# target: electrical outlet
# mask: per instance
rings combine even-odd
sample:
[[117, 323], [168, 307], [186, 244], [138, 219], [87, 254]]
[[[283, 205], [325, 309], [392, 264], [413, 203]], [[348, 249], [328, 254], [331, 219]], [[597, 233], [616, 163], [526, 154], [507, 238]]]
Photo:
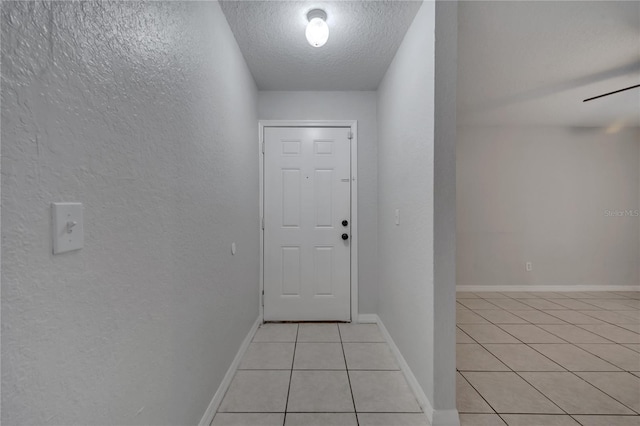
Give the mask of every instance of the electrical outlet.
[[525, 268], [527, 272], [531, 272], [533, 268], [532, 262], [526, 262], [525, 267]]

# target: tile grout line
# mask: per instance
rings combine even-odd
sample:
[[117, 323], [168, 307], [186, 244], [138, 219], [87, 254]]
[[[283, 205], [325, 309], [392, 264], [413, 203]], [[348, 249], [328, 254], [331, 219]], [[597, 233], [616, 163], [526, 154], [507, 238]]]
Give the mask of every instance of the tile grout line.
[[[593, 387], [617, 402], [623, 406], [627, 408], [636, 415], [640, 415], [640, 412], [637, 411], [628, 406], [624, 403], [600, 388], [594, 384], [591, 383], [585, 379], [579, 376], [576, 372], [572, 371], [569, 372], [575, 375], [575, 376], [589, 385]], [[621, 373], [619, 372], [612, 372], [610, 371], [606, 373]], [[631, 373], [625, 372], [621, 372], [624, 373], [629, 374]], [[589, 372], [582, 372], [585, 373], [591, 373]]]
[[[573, 325], [586, 331], [608, 340], [607, 338], [582, 327], [578, 324], [574, 324], [564, 320], [556, 316], [541, 309], [533, 307], [534, 306], [529, 305], [525, 302], [520, 302], [521, 299], [517, 299], [507, 296], [510, 300], [515, 300], [532, 308], [532, 310], [535, 310], [551, 316], [565, 322], [566, 324]], [[578, 301], [592, 306], [598, 309], [593, 310], [601, 310], [611, 312], [611, 310], [602, 308], [598, 306], [584, 301], [585, 300], [591, 300], [589, 299], [579, 299], [567, 297], [569, 299]], [[588, 314], [583, 314], [597, 320], [624, 330], [630, 331], [636, 334], [639, 334], [629, 330], [625, 329], [616, 324], [606, 321], [600, 319], [592, 316]], [[509, 312], [519, 317], [518, 315], [511, 312], [506, 309], [494, 304], [488, 299], [492, 298], [483, 298], [479, 296], [480, 299], [492, 304], [501, 309]], [[553, 301], [546, 298], [540, 297], [539, 296], [531, 299], [540, 299], [554, 303]], [[566, 309], [561, 310], [569, 310], [580, 313], [582, 313], [578, 310], [571, 308], [565, 307]], [[473, 311], [475, 311], [470, 308], [466, 308]], [[640, 310], [634, 309], [630, 311], [638, 310], [639, 312]], [[616, 298], [611, 300], [617, 300]], [[563, 307], [564, 305], [559, 304]], [[552, 309], [548, 311], [553, 311]], [[618, 343], [613, 341], [612, 341], [614, 343]], [[525, 319], [521, 317], [520, 317], [520, 318]], [[526, 299], [528, 298], [523, 298]], [[584, 325], [586, 324], [581, 324]]]
[[293, 368], [294, 364], [298, 338], [300, 328], [300, 324], [298, 322], [296, 329], [296, 336], [294, 341], [294, 345], [293, 358], [292, 356], [290, 375], [289, 384], [287, 392], [284, 415], [283, 418], [283, 426], [285, 426], [286, 422], [287, 412], [292, 380]]
[[[477, 340], [470, 336], [469, 337], [473, 340], [477, 342], [484, 350], [488, 352], [497, 359], [504, 365], [512, 372], [516, 374], [519, 377], [532, 388], [557, 407], [562, 411], [567, 414], [569, 414], [565, 410], [560, 407], [553, 401], [545, 395], [525, 379], [516, 371], [504, 363], [485, 347], [483, 343], [478, 342]], [[510, 335], [517, 340], [526, 346], [539, 353], [543, 356], [548, 359], [552, 362], [568, 371], [565, 367], [557, 363], [539, 352], [532, 347], [528, 344], [523, 341], [497, 325], [492, 322], [488, 320], [490, 324], [495, 326], [504, 332]], [[470, 385], [487, 403], [505, 423], [507, 423], [493, 407], [482, 395], [467, 379], [463, 374], [461, 374]], [[526, 321], [531, 325], [537, 326], [531, 323], [527, 320]], [[500, 307], [499, 308], [503, 310], [512, 313]], [[515, 300], [514, 298], [510, 300]], [[476, 313], [473, 310], [472, 312]], [[511, 313], [514, 315], [516, 314]], [[492, 302], [487, 302], [490, 303]], [[545, 331], [547, 330], [542, 330]], [[486, 343], [489, 344], [491, 343]], [[505, 414], [507, 413], [502, 413]]]
[[[523, 341], [510, 333], [506, 330], [502, 328], [499, 324], [495, 323], [487, 318], [482, 316], [479, 312], [462, 304], [464, 308], [469, 310], [473, 313], [479, 316], [485, 320], [490, 324], [495, 326], [510, 335], [523, 344], [541, 355], [546, 358], [553, 363], [564, 369], [564, 372], [568, 372], [572, 374], [580, 379], [589, 385], [593, 387], [631, 411], [637, 416], [640, 414], [620, 401], [598, 387], [592, 384], [575, 373], [577, 372], [572, 371], [556, 362], [544, 354], [539, 352], [528, 343], [523, 342]], [[570, 414], [540, 391], [534, 386], [530, 383], [516, 371], [509, 367], [490, 351], [485, 347], [483, 343], [478, 342], [477, 340], [460, 328], [462, 332], [497, 359], [511, 371], [513, 372], [530, 386], [537, 391], [542, 395], [548, 400], [564, 412], [575, 421], [580, 424], [582, 424]], [[533, 325], [537, 328], [553, 335], [557, 337], [561, 340], [579, 349], [584, 351], [589, 354], [599, 359], [614, 367], [619, 369], [619, 371], [613, 371], [615, 372], [626, 372], [627, 374], [631, 374], [630, 372], [596, 355], [591, 353], [585, 349], [581, 348], [577, 343], [570, 342], [563, 338], [551, 332], [544, 329], [537, 324], [535, 324], [524, 318], [520, 317], [529, 324]], [[526, 303], [514, 298], [507, 296], [509, 299], [518, 301], [532, 308], [532, 310], [538, 311], [545, 314], [555, 317], [567, 324], [572, 325], [595, 335], [602, 337], [597, 334], [578, 325], [562, 319], [550, 313], [534, 307]], [[482, 395], [467, 379], [460, 371], [460, 373], [462, 376], [469, 384], [485, 401], [491, 408], [495, 410]], [[621, 329], [626, 330], [622, 327], [620, 327], [616, 324], [611, 323], [604, 321], [600, 319], [587, 314], [583, 314], [585, 315], [594, 318], [599, 321], [615, 326]], [[499, 310], [502, 310], [512, 315], [519, 317], [518, 315], [505, 308], [495, 305]], [[611, 343], [602, 343], [605, 344], [612, 344], [624, 347], [621, 343], [611, 341]], [[597, 310], [601, 310], [610, 311], [610, 310], [602, 308], [596, 305], [591, 305], [597, 308]], [[477, 296], [482, 300], [484, 300], [491, 304], [491, 302], [480, 296]], [[568, 310], [576, 312], [576, 309], [567, 308], [562, 310]], [[541, 299], [554, 303], [554, 302], [542, 297], [538, 298]], [[573, 298], [568, 298], [572, 300], [578, 300]], [[479, 371], [482, 372], [489, 372], [484, 370]], [[500, 415], [501, 414], [496, 412], [501, 418], [504, 421]], [[474, 372], [471, 370], [464, 370], [469, 371]], [[633, 417], [633, 415], [626, 415]], [[491, 344], [490, 342], [485, 344]], [[610, 373], [611, 371], [605, 371]], [[610, 415], [616, 415], [615, 413]], [[541, 371], [535, 371], [538, 372], [543, 372]], [[458, 326], [458, 323], [455, 324]]]
[[[515, 373], [519, 377], [533, 389], [543, 396], [546, 399], [561, 410], [566, 414], [569, 414], [543, 393], [525, 379], [516, 371], [504, 363], [486, 348], [484, 346], [482, 343], [478, 343], [484, 350], [488, 352], [497, 359], [511, 371], [509, 372]], [[501, 418], [504, 422], [504, 420], [491, 404], [489, 404], [482, 394], [477, 390], [461, 372], [461, 374], [470, 385], [489, 405]], [[527, 343], [521, 342], [526, 346], [530, 347]], [[558, 365], [562, 368], [566, 368], [556, 363]], [[518, 340], [515, 336], [512, 336]], [[547, 414], [553, 414], [552, 412]], [[551, 361], [555, 363], [552, 359]], [[507, 414], [506, 412], [502, 414]], [[534, 350], [534, 348], [530, 348]]]
[[[570, 342], [563, 338], [551, 332], [544, 329], [537, 324], [532, 323], [524, 318], [520, 317], [521, 318], [529, 323], [527, 324], [519, 324], [522, 325], [532, 325], [537, 328], [554, 336], [565, 342], [566, 343], [549, 343], [552, 344], [570, 344], [600, 359], [604, 362], [613, 366], [617, 368], [621, 368], [616, 366], [608, 361], [595, 354], [592, 354], [584, 349], [580, 348], [576, 343]], [[562, 319], [537, 308], [528, 305], [534, 310], [553, 317], [565, 322], [567, 324], [559, 324], [562, 325], [572, 325], [585, 331], [605, 339], [609, 340], [589, 330], [579, 326], [578, 324], [573, 324]], [[473, 309], [467, 308], [472, 312], [480, 316], [486, 320], [492, 325], [496, 326], [501, 330], [510, 335], [521, 342], [526, 345], [535, 344], [550, 344], [548, 343], [527, 343], [518, 338], [514, 335], [503, 328], [498, 324], [494, 323], [487, 319], [483, 317]], [[495, 306], [511, 314], [519, 317], [517, 314], [514, 313], [495, 304]], [[546, 357], [546, 356], [538, 351], [534, 348], [529, 346], [534, 350], [542, 355]], [[611, 343], [620, 345], [622, 344], [612, 341]], [[606, 323], [610, 325], [616, 326], [617, 325], [610, 323]], [[492, 303], [486, 299], [481, 299], [490, 303]], [[570, 310], [576, 312], [575, 310], [569, 308], [566, 310]], [[511, 300], [519, 301], [520, 300], [511, 298]], [[625, 330], [627, 330], [619, 326], [618, 328]], [[600, 321], [603, 321], [597, 318], [592, 317]], [[576, 300], [578, 299], [569, 298], [572, 300]], [[604, 309], [598, 308], [602, 311]], [[527, 304], [523, 302], [519, 303]], [[556, 362], [554, 361], [549, 358], [551, 361]], [[463, 329], [460, 330], [464, 331]]]
[[352, 386], [350, 381], [349, 368], [347, 363], [346, 356], [344, 348], [344, 343], [342, 338], [340, 328], [337, 324], [341, 347], [345, 364], [345, 369], [348, 381], [350, 393], [352, 398], [352, 403], [354, 408], [354, 412], [356, 419], [356, 425], [359, 426], [359, 421], [358, 412], [356, 408], [355, 399], [353, 395], [353, 391]]

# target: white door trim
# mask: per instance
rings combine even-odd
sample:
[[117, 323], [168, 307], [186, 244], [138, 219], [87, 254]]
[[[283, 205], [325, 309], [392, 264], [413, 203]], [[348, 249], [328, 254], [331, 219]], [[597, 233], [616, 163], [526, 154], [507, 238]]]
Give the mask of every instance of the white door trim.
[[259, 120], [259, 135], [258, 142], [259, 164], [259, 214], [260, 252], [259, 291], [259, 317], [262, 323], [264, 319], [263, 297], [264, 287], [264, 230], [262, 226], [262, 222], [264, 215], [264, 156], [263, 152], [264, 134], [264, 127], [341, 127], [351, 131], [352, 137], [351, 144], [351, 196], [350, 207], [351, 211], [350, 244], [351, 268], [350, 284], [351, 288], [351, 322], [357, 322], [358, 318], [358, 243], [357, 180], [357, 120]]

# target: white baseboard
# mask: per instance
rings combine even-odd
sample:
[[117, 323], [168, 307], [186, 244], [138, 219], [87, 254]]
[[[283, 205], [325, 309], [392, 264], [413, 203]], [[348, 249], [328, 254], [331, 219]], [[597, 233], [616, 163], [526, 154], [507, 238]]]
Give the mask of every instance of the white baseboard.
[[606, 291], [640, 291], [640, 285], [459, 285], [455, 287], [457, 292], [506, 292], [510, 291], [523, 292], [565, 292]]
[[383, 335], [399, 365], [401, 370], [414, 394], [430, 425], [435, 426], [460, 426], [459, 415], [457, 410], [434, 410], [429, 400], [394, 341], [378, 315], [374, 314], [367, 314], [366, 319], [376, 321], [366, 321], [377, 323]]
[[359, 314], [357, 318], [357, 323], [365, 323], [363, 324], [370, 323], [378, 323], [379, 319], [377, 314]]
[[243, 341], [236, 355], [216, 392], [213, 397], [198, 426], [209, 426], [213, 420], [217, 410], [220, 405], [225, 394], [228, 389], [237, 370], [241, 360], [249, 346], [259, 326], [262, 322], [262, 318], [258, 317]]

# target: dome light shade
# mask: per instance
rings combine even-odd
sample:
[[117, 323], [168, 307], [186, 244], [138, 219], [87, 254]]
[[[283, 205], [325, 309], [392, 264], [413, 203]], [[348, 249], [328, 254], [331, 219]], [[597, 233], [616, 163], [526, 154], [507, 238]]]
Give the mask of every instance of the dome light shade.
[[329, 35], [329, 28], [326, 22], [326, 14], [323, 10], [315, 9], [310, 11], [307, 15], [309, 22], [307, 25], [305, 33], [307, 39], [310, 45], [316, 47], [321, 47], [327, 42]]

